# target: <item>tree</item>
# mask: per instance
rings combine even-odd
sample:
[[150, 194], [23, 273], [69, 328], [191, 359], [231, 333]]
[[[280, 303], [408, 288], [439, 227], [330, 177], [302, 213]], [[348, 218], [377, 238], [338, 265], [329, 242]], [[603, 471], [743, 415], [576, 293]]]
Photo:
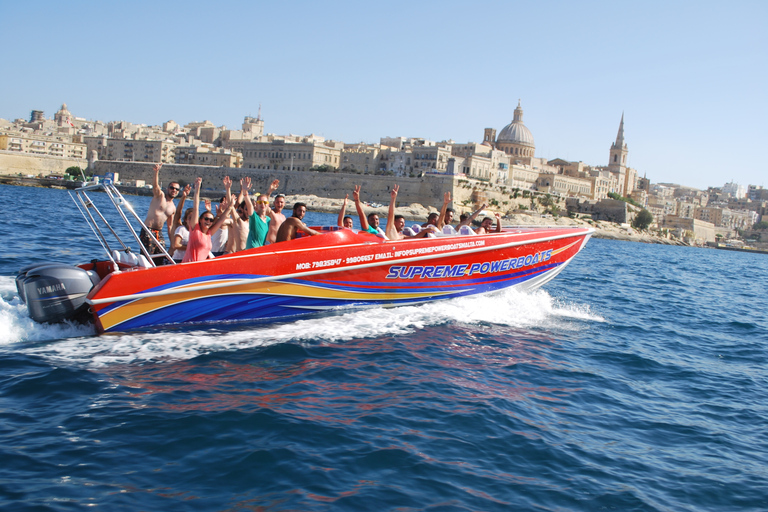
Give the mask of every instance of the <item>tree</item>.
[[67, 174], [76, 178], [80, 178], [82, 175], [82, 169], [78, 166], [70, 166], [65, 170], [65, 174]]
[[651, 213], [646, 209], [642, 209], [635, 217], [632, 223], [633, 227], [639, 230], [644, 230], [648, 228], [653, 221], [653, 217]]
[[754, 230], [763, 230], [768, 229], [768, 221], [761, 221], [756, 223], [755, 223], [752, 228]]

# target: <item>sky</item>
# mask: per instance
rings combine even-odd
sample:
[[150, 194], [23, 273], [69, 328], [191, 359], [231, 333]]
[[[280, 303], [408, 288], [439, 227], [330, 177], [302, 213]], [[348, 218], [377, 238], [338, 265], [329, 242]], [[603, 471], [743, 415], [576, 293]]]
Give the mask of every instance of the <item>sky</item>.
[[43, 110], [50, 119], [64, 102], [77, 118], [154, 125], [173, 120], [180, 124], [205, 120], [239, 130], [245, 116], [263, 115], [266, 133], [321, 136], [338, 141], [377, 143], [381, 137], [419, 137], [437, 141], [482, 142], [485, 127], [500, 130], [511, 121], [519, 100], [525, 113], [523, 120], [534, 136], [537, 157], [606, 165], [623, 114], [630, 166], [655, 183], [674, 183], [704, 189], [732, 181], [768, 187], [768, 165], [754, 153], [768, 142], [768, 3], [764, 1], [527, 1], [293, 1], [137, 2], [0, 0], [0, 119], [29, 118], [31, 110]]

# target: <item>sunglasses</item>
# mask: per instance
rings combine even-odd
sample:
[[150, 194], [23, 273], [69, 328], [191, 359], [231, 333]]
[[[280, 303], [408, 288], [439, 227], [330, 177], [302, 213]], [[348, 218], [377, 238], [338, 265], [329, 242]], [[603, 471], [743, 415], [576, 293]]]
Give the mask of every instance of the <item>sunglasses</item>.
[[257, 204], [269, 204], [269, 202], [267, 201], [256, 201]]
[[176, 191], [180, 190], [180, 187], [178, 187], [168, 186], [169, 190], [176, 190]]
[[215, 219], [212, 217], [203, 217], [202, 221], [207, 222], [214, 222]]

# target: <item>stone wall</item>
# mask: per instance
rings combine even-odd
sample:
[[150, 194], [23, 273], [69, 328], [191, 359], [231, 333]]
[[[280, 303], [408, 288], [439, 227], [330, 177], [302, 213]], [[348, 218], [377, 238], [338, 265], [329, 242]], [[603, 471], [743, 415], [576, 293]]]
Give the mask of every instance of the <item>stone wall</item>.
[[595, 220], [602, 220], [622, 224], [630, 221], [629, 206], [625, 201], [610, 199], [603, 199], [596, 201], [575, 197], [566, 199], [566, 206], [568, 211], [580, 215], [588, 214]]
[[666, 215], [660, 227], [662, 228], [681, 231], [681, 233], [673, 233], [681, 239], [686, 231], [692, 232], [697, 242], [715, 242], [717, 228], [711, 223], [695, 219]]
[[[531, 199], [521, 196], [513, 199], [511, 188], [496, 186], [486, 181], [450, 175], [428, 175], [424, 177], [415, 178], [332, 172], [269, 170], [172, 164], [164, 164], [160, 176], [161, 183], [166, 184], [173, 180], [184, 184], [193, 183], [198, 176], [203, 177], [203, 194], [212, 197], [220, 196], [223, 191], [222, 179], [228, 175], [233, 181], [233, 192], [239, 192], [239, 181], [241, 177], [250, 176], [253, 183], [252, 192], [264, 192], [274, 178], [280, 180], [278, 192], [288, 195], [313, 195], [326, 198], [343, 199], [346, 193], [351, 197], [355, 185], [362, 185], [361, 199], [366, 202], [389, 204], [391, 185], [399, 184], [398, 205], [403, 206], [415, 203], [440, 209], [445, 192], [451, 192], [453, 206], [458, 212], [471, 211], [484, 202], [491, 204], [495, 201], [499, 205], [488, 208], [505, 213], [515, 210], [520, 204], [530, 209]], [[119, 173], [121, 181], [143, 180], [148, 184], [152, 184], [154, 163], [106, 161], [96, 161], [93, 165], [95, 175], [102, 175], [109, 172]], [[564, 207], [564, 202], [553, 196], [557, 203]]]
[[[239, 181], [241, 177], [250, 176], [253, 183], [252, 192], [265, 192], [273, 179], [281, 180], [278, 192], [290, 195], [315, 195], [319, 197], [343, 199], [346, 193], [351, 197], [355, 185], [362, 185], [362, 192], [361, 196], [364, 201], [388, 204], [390, 199], [390, 187], [396, 183], [400, 186], [398, 204], [418, 203], [424, 205], [441, 205], [444, 192], [453, 190], [453, 176], [443, 176], [423, 178], [397, 178], [390, 176], [367, 175], [305, 171], [289, 171], [165, 164], [160, 173], [161, 184], [166, 184], [173, 180], [183, 183], [193, 183], [198, 176], [203, 177], [203, 193], [212, 196], [220, 195], [223, 190], [222, 179], [228, 175], [233, 181], [233, 192], [239, 192], [240, 188]], [[151, 185], [153, 178], [153, 163], [98, 161], [94, 163], [94, 173], [101, 176], [108, 172], [119, 173], [121, 181], [144, 180]]]
[[17, 175], [17, 174], [38, 176], [40, 173], [44, 176], [53, 173], [62, 173], [68, 168], [72, 166], [77, 166], [83, 169], [87, 168], [88, 162], [84, 159], [78, 159], [59, 157], [31, 155], [31, 154], [0, 150], [0, 175]]

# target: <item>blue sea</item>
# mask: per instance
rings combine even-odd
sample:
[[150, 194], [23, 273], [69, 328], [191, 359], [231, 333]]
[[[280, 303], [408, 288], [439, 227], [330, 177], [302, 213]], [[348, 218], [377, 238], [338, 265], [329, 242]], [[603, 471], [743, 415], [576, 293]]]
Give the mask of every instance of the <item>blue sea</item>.
[[[768, 321], [766, 314], [768, 255], [593, 239], [556, 279], [532, 294], [512, 291], [411, 307], [377, 309], [261, 325], [182, 329], [99, 336], [89, 326], [34, 324], [17, 296], [13, 276], [21, 267], [41, 261], [82, 262], [103, 254], [65, 191], [0, 185], [0, 202], [6, 227], [0, 250], [0, 510], [17, 511], [369, 511], [768, 511]], [[335, 215], [312, 213], [308, 223], [335, 223]], [[129, 198], [143, 216], [150, 198]]]

